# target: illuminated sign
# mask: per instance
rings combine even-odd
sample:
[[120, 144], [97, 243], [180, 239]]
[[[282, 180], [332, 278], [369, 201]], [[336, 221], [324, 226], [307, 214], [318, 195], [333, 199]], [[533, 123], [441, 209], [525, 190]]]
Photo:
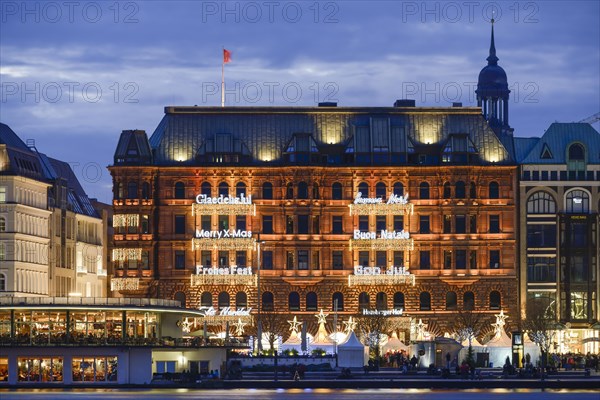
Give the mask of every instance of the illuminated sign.
[[210, 197], [204, 194], [199, 194], [196, 198], [196, 203], [201, 204], [232, 204], [251, 205], [252, 203], [251, 199], [251, 195], [246, 197], [244, 194], [241, 194], [240, 197], [226, 196], [221, 195], [218, 197]]
[[202, 229], [198, 230], [197, 228], [195, 237], [199, 239], [204, 238], [208, 239], [235, 238], [252, 238], [252, 231], [246, 231], [238, 229], [236, 230], [233, 229], [216, 231], [210, 231]]
[[375, 310], [363, 309], [362, 311], [362, 315], [367, 316], [402, 316], [403, 314], [403, 309], [381, 310]]
[[239, 267], [236, 265], [232, 265], [228, 268], [204, 267], [201, 265], [196, 265], [196, 275], [252, 275], [252, 267]]
[[411, 275], [406, 268], [402, 266], [391, 266], [382, 273], [382, 269], [380, 267], [354, 266], [354, 275], [371, 275], [369, 276], [377, 275]]
[[241, 308], [237, 310], [234, 310], [229, 307], [223, 307], [218, 313], [215, 308], [211, 306], [212, 307], [201, 306], [199, 309], [202, 315], [206, 317], [222, 316], [223, 317], [231, 317], [250, 316], [251, 308]]
[[405, 196], [400, 196], [393, 194], [388, 199], [387, 203], [383, 203], [383, 198], [363, 198], [361, 192], [358, 192], [355, 197], [354, 204], [408, 204], [408, 194], [404, 195]]
[[[410, 237], [409, 232], [403, 230], [399, 232], [384, 230], [380, 230], [380, 239], [388, 240], [389, 239], [409, 239]], [[354, 230], [353, 237], [354, 240], [370, 240], [378, 238], [376, 232], [362, 232], [359, 230]]]

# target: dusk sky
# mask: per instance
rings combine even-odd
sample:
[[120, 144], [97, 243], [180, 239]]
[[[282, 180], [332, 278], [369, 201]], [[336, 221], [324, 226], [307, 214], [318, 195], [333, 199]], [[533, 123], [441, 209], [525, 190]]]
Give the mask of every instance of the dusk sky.
[[183, 1], [55, 1], [29, 2], [1, 0], [0, 35], [0, 122], [7, 124], [24, 140], [35, 139], [39, 151], [70, 163], [89, 195], [109, 203], [112, 199], [110, 175], [105, 167], [110, 165], [121, 130], [144, 129], [151, 135], [164, 114], [164, 105], [220, 106], [222, 47], [232, 52], [232, 62], [226, 65], [227, 106], [312, 106], [321, 101], [335, 101], [341, 106], [392, 106], [396, 99], [414, 98], [418, 106], [449, 106], [453, 102], [476, 106], [474, 91], [479, 72], [486, 64], [490, 41], [490, 19], [494, 15], [497, 56], [508, 77], [511, 92], [510, 123], [519, 137], [541, 136], [550, 123], [579, 121], [600, 111], [600, 1], [455, 1], [429, 2], [415, 1], [245, 1], [241, 2]]

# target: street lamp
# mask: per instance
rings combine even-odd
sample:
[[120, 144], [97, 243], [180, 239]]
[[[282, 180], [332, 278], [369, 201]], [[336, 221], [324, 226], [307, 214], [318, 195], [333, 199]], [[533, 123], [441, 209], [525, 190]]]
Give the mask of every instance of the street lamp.
[[257, 334], [257, 340], [258, 338], [257, 349], [258, 355], [260, 355], [262, 351], [262, 329], [260, 315], [261, 317], [261, 303], [260, 280], [261, 258], [261, 245], [264, 244], [264, 241], [260, 241], [260, 232], [257, 236], [257, 273]]

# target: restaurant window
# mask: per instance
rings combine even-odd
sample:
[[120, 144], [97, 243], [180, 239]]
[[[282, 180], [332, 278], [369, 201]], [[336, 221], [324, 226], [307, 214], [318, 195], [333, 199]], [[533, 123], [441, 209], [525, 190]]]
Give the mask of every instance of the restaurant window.
[[264, 182], [262, 186], [262, 198], [265, 199], [273, 199], [273, 187], [272, 183], [268, 182]]
[[19, 357], [17, 360], [17, 382], [63, 382], [63, 357], [30, 357], [23, 358]]
[[475, 306], [475, 300], [474, 293], [470, 291], [468, 291], [464, 293], [463, 298], [463, 309], [467, 311], [471, 311], [474, 310]]
[[457, 308], [457, 296], [456, 292], [452, 291], [450, 291], [446, 293], [446, 310], [456, 310]]
[[236, 295], [236, 310], [238, 310], [246, 308], [248, 303], [247, 302], [247, 294], [244, 292], [237, 292]]
[[332, 184], [332, 200], [342, 200], [343, 198], [343, 188], [341, 183], [337, 182], [336, 182]]
[[333, 252], [332, 250], [332, 269], [335, 270], [342, 270], [343, 268], [343, 251], [338, 250], [334, 250]]
[[185, 199], [185, 184], [182, 182], [176, 182], [175, 185], [175, 199]]
[[230, 307], [230, 297], [229, 293], [222, 291], [224, 292], [220, 292], [218, 296], [218, 305], [219, 309], [224, 309], [222, 308]]
[[318, 307], [318, 301], [317, 294], [314, 292], [308, 292], [306, 296], [306, 311], [317, 311]]
[[[332, 297], [332, 311], [344, 311], [344, 301], [343, 294], [340, 292], [335, 292]], [[337, 310], [336, 307], [336, 301], [337, 303]]]
[[420, 305], [420, 310], [423, 311], [430, 311], [431, 309], [431, 297], [430, 293], [426, 292], [421, 292], [419, 297]]
[[290, 292], [289, 296], [288, 297], [288, 307], [289, 311], [299, 311], [300, 309], [300, 297], [298, 293], [298, 292], [293, 291], [295, 292]]
[[359, 295], [359, 310], [361, 311], [365, 309], [370, 309], [370, 300], [369, 295], [365, 292], [361, 292]]
[[209, 292], [203, 292], [201, 295], [201, 306], [204, 307], [212, 307], [212, 294]]
[[395, 292], [394, 295], [393, 299], [394, 305], [394, 309], [398, 310], [400, 309], [404, 310], [405, 306], [405, 297], [403, 293], [401, 292]]
[[263, 311], [273, 311], [274, 309], [274, 297], [272, 292], [267, 291], [262, 293], [262, 307]]

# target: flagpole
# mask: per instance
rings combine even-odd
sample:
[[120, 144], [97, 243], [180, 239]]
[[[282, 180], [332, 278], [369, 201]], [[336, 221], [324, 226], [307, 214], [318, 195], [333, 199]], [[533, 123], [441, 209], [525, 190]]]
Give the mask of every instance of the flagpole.
[[225, 54], [224, 52], [225, 50], [223, 46], [222, 53], [222, 73], [221, 92], [221, 105], [223, 108], [225, 104], [224, 85], [224, 66], [225, 62], [224, 55]]

